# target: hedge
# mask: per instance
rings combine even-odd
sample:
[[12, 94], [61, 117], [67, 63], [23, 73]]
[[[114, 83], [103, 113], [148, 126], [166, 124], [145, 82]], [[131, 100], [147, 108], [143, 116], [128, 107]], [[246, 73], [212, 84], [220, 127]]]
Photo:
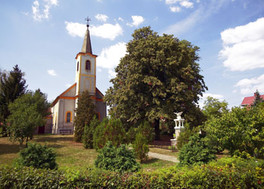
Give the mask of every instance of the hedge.
[[28, 167], [20, 168], [0, 166], [0, 188], [81, 188], [264, 188], [264, 164], [250, 160], [246, 160], [235, 158], [224, 158], [217, 162], [213, 162], [205, 165], [188, 167], [174, 167], [149, 173], [143, 172], [122, 174], [94, 169], [87, 170], [86, 173], [82, 173], [71, 171], [36, 169]]

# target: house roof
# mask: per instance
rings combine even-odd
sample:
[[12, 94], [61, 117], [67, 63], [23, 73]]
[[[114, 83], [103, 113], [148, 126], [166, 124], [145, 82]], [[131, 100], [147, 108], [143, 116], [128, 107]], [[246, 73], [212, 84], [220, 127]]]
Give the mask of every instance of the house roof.
[[[256, 96], [251, 96], [249, 97], [245, 97], [242, 102], [241, 104], [242, 106], [251, 105], [254, 103], [255, 97]], [[260, 96], [264, 101], [264, 95], [260, 95]]]
[[54, 106], [60, 98], [73, 88], [76, 86], [76, 83], [75, 83], [71, 86], [58, 96], [57, 97], [52, 103], [52, 106]]

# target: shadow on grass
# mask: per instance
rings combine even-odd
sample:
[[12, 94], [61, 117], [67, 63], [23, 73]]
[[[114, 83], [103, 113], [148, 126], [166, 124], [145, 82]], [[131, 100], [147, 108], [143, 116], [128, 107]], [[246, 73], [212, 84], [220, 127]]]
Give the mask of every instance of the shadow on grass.
[[44, 136], [46, 137], [35, 138], [34, 141], [39, 142], [62, 142], [69, 141], [73, 141], [73, 137], [65, 137], [67, 136], [63, 137], [64, 136], [60, 137], [56, 137], [48, 136]]
[[142, 162], [142, 164], [146, 164], [146, 165], [155, 163], [159, 161], [159, 159], [155, 158], [150, 158], [152, 159], [148, 159], [147, 161]]
[[21, 148], [20, 145], [16, 144], [0, 144], [0, 155], [13, 153], [17, 153], [22, 149], [24, 148], [24, 144]]

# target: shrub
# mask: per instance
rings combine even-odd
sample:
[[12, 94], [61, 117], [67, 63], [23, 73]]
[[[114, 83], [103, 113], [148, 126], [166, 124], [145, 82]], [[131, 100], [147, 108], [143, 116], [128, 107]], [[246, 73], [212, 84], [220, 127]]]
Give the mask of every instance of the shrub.
[[185, 126], [185, 128], [181, 129], [181, 131], [178, 137], [177, 138], [177, 149], [180, 150], [181, 150], [182, 147], [189, 142], [189, 138], [198, 132], [198, 128], [190, 129], [190, 127], [188, 123], [186, 123]]
[[95, 161], [95, 165], [97, 168], [101, 168], [107, 170], [121, 172], [133, 172], [138, 171], [140, 167], [136, 160], [132, 151], [128, 149], [125, 145], [120, 145], [122, 146], [118, 147], [113, 146], [112, 142], [110, 141], [106, 143], [106, 144], [99, 152], [99, 154], [96, 159]]
[[82, 139], [84, 147], [84, 148], [88, 149], [88, 148], [92, 149], [93, 147], [93, 135], [94, 131], [96, 128], [100, 123], [100, 121], [95, 117], [97, 116], [94, 116], [89, 126], [86, 123], [84, 130], [83, 138]]
[[24, 149], [19, 153], [20, 157], [18, 159], [18, 164], [21, 165], [30, 167], [31, 166], [35, 168], [39, 168], [56, 169], [57, 167], [56, 159], [56, 155], [51, 148], [49, 148], [45, 145], [43, 146], [39, 144], [34, 144], [28, 143], [28, 147]]
[[221, 158], [220, 160], [211, 162], [204, 165], [198, 165], [187, 167], [174, 167], [163, 169], [148, 173], [143, 172], [131, 173], [119, 173], [97, 169], [90, 169], [84, 174], [73, 171], [67, 172], [61, 170], [35, 169], [31, 167], [13, 168], [15, 167], [5, 167], [0, 165], [0, 188], [147, 188], [186, 188], [190, 189], [195, 188], [214, 188], [218, 189], [227, 188], [253, 188], [260, 189], [264, 188], [264, 170], [263, 161], [247, 160], [240, 158]]
[[135, 154], [138, 159], [140, 159], [141, 162], [148, 159], [147, 153], [149, 152], [148, 141], [145, 135], [144, 137], [143, 134], [139, 132], [139, 133], [136, 134], [136, 136], [135, 140], [133, 144], [133, 149], [134, 147]]
[[111, 118], [109, 119], [105, 118], [95, 130], [95, 131], [93, 135], [94, 144], [94, 148], [98, 150], [105, 146], [106, 142], [108, 141], [112, 141], [112, 143], [114, 146], [118, 146], [125, 142], [125, 137], [126, 135], [121, 122], [119, 119]]
[[197, 134], [191, 137], [190, 136], [190, 141], [181, 148], [179, 155], [180, 164], [183, 165], [199, 164], [206, 163], [216, 158], [215, 154], [215, 150], [211, 149], [209, 145], [206, 137], [202, 138]]

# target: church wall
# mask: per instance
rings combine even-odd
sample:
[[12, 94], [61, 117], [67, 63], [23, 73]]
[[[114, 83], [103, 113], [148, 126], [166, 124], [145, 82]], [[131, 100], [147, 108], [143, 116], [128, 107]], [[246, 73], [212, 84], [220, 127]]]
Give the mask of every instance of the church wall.
[[[62, 134], [66, 132], [67, 130], [67, 133], [73, 132], [73, 127], [74, 115], [75, 101], [71, 99], [60, 99], [59, 108], [60, 111], [59, 112], [58, 129], [57, 134]], [[69, 110], [71, 113], [72, 121], [70, 123], [66, 123], [66, 114]]]
[[58, 100], [58, 101], [52, 108], [52, 112], [53, 116], [52, 114], [53, 119], [52, 124], [53, 124], [52, 129], [52, 134], [57, 134], [58, 122], [59, 110], [59, 106], [60, 100]]

